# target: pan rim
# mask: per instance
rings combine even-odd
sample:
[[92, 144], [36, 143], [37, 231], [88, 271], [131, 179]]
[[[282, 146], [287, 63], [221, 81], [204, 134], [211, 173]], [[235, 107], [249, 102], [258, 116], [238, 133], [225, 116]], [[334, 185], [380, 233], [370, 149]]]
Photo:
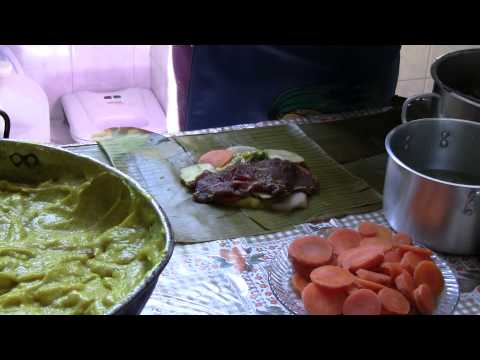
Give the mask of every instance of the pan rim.
[[[420, 121], [424, 123], [426, 122], [435, 123], [439, 121], [447, 121], [457, 123], [467, 124], [472, 126], [476, 126], [480, 127], [480, 123], [462, 119], [448, 118], [426, 118], [418, 119], [399, 125], [390, 131], [387, 135], [385, 139], [385, 147], [390, 159], [391, 159], [398, 165], [408, 171], [418, 176], [436, 183], [443, 184], [443, 185], [457, 187], [471, 190], [476, 189], [480, 190], [480, 185], [474, 185], [458, 183], [451, 182], [439, 179], [423, 174], [407, 165], [401, 160], [400, 160], [391, 147], [391, 143], [392, 137], [402, 129], [413, 126], [415, 126], [410, 124], [416, 124]], [[388, 173], [385, 178], [387, 180]]]

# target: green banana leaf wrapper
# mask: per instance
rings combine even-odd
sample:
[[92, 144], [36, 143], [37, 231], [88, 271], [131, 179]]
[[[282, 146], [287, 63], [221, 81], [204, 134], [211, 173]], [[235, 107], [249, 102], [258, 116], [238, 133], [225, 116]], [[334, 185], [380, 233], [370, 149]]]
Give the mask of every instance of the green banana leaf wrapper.
[[[363, 180], [353, 175], [329, 156], [296, 125], [288, 125], [246, 129], [210, 134], [177, 136], [172, 138], [168, 138], [155, 134], [144, 134], [124, 136], [98, 142], [108, 156], [113, 165], [137, 179], [150, 192], [167, 214], [171, 223], [176, 241], [185, 243], [200, 242], [256, 235], [279, 231], [310, 221], [319, 221], [349, 214], [373, 211], [381, 208], [381, 196]], [[194, 202], [188, 189], [181, 184], [179, 175], [182, 168], [196, 163], [200, 155], [212, 149], [224, 148], [235, 145], [253, 146], [262, 149], [281, 149], [295, 152], [304, 158], [306, 163], [319, 182], [319, 192], [309, 198], [309, 208], [286, 213], [260, 209], [246, 209], [232, 208]]]

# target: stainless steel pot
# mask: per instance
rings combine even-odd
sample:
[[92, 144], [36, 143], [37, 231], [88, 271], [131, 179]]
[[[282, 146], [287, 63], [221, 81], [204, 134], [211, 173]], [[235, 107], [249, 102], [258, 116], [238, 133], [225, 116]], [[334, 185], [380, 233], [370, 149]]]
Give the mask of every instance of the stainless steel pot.
[[431, 66], [431, 74], [434, 81], [434, 86], [433, 93], [423, 94], [409, 98], [403, 105], [402, 116], [402, 121], [412, 120], [419, 116], [414, 113], [423, 107], [423, 112], [420, 117], [442, 117], [462, 119], [476, 121], [480, 121], [480, 49], [470, 49], [449, 53], [438, 58]]
[[383, 206], [386, 218], [394, 230], [409, 233], [414, 240], [436, 251], [453, 254], [467, 255], [480, 254], [480, 123], [464, 120], [445, 118], [419, 119], [400, 125], [391, 131], [386, 138], [385, 145], [389, 156], [385, 181]]

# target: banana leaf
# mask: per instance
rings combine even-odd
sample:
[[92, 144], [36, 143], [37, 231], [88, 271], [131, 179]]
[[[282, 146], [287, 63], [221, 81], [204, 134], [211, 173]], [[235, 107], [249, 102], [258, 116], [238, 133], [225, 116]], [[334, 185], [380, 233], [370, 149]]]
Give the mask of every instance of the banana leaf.
[[305, 124], [299, 126], [306, 135], [318, 144], [331, 156], [342, 165], [351, 162], [385, 153], [385, 137], [391, 129], [400, 124], [400, 111], [395, 109], [388, 112], [374, 115], [370, 115], [347, 120], [320, 124]]
[[388, 159], [387, 153], [383, 153], [378, 155], [352, 162], [345, 165], [345, 166], [349, 171], [365, 180], [370, 186], [378, 192], [382, 194], [383, 192], [384, 182], [386, 171], [386, 167]]
[[379, 209], [381, 205], [381, 196], [363, 180], [350, 173], [329, 156], [296, 125], [248, 129], [215, 134], [183, 136], [174, 138], [178, 143], [192, 154], [195, 159], [209, 150], [237, 145], [253, 146], [262, 149], [281, 149], [291, 151], [301, 155], [318, 180], [320, 189], [318, 193], [309, 199], [309, 205], [307, 209], [296, 210], [290, 214], [258, 209], [243, 209], [239, 210], [264, 228], [273, 231], [277, 231], [315, 219], [321, 219], [353, 213], [362, 212], [367, 208]]
[[175, 241], [181, 243], [191, 243], [238, 237], [243, 233], [250, 234], [260, 234], [267, 231], [254, 222], [241, 212], [235, 209], [222, 208], [194, 202], [189, 191], [181, 184], [179, 176], [180, 169], [194, 163], [192, 156], [175, 142], [155, 134], [141, 135], [130, 135], [99, 141], [99, 144], [108, 156], [113, 165], [139, 182], [155, 199], [166, 212], [173, 229]]
[[[100, 141], [100, 145], [115, 166], [134, 178], [150, 192], [166, 212], [171, 222], [176, 242], [200, 242], [255, 235], [284, 230], [293, 226], [309, 221], [325, 220], [331, 217], [376, 210], [381, 207], [381, 198], [366, 182], [353, 175], [331, 158], [296, 125], [289, 125], [239, 130], [213, 134], [179, 136], [169, 139], [156, 134], [124, 136]], [[302, 156], [319, 181], [320, 188], [319, 193], [310, 198], [308, 208], [292, 212], [287, 214], [265, 210], [239, 209], [197, 203], [192, 200], [191, 193], [181, 184], [179, 176], [181, 168], [195, 163], [200, 155], [212, 149], [229, 147], [235, 145], [244, 145], [267, 149], [281, 149], [293, 151]]]

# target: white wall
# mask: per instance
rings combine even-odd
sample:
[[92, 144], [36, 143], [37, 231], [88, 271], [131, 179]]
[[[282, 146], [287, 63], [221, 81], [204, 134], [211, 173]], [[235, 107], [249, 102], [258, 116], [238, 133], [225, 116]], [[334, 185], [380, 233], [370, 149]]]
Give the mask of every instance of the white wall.
[[[47, 94], [50, 105], [52, 124], [65, 122], [60, 99], [64, 94], [80, 90], [88, 90], [105, 91], [134, 86], [149, 88], [154, 92], [167, 116], [169, 131], [176, 131], [178, 119], [176, 105], [176, 89], [174, 81], [167, 81], [173, 76], [170, 49], [170, 45], [10, 45], [11, 50], [15, 53], [24, 68], [26, 74], [39, 83]], [[397, 94], [406, 97], [432, 91], [433, 82], [430, 75], [430, 66], [437, 57], [449, 52], [467, 48], [480, 47], [480, 45], [402, 45], [401, 60]]]
[[150, 77], [150, 45], [11, 45], [10, 47], [24, 68], [25, 74], [37, 82], [45, 91], [49, 99], [52, 122], [65, 119], [60, 100], [61, 96], [74, 91], [85, 90], [101, 91], [116, 90], [132, 86], [150, 88], [151, 84]]
[[[152, 57], [151, 51], [152, 45], [8, 45], [18, 59], [24, 69], [25, 74], [37, 82], [45, 91], [49, 100], [50, 110], [52, 142], [61, 144], [73, 142], [69, 134], [60, 98], [65, 94], [80, 90], [107, 91], [131, 87], [153, 88], [165, 113], [167, 106], [167, 78], [166, 58], [163, 54], [168, 52], [161, 46], [155, 46]], [[152, 73], [152, 60], [156, 62]]]
[[169, 53], [169, 45], [152, 45], [151, 48], [151, 86], [152, 90], [159, 101], [163, 109], [165, 114], [167, 113], [168, 103], [168, 74], [167, 69]]

